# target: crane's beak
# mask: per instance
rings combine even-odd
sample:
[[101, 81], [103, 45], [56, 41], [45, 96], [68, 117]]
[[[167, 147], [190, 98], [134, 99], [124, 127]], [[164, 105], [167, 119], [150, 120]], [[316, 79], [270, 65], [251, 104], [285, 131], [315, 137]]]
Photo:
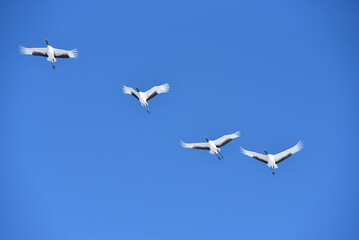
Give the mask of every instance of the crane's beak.
[[265, 154], [268, 155], [267, 151], [266, 150], [265, 148], [264, 150]]
[[209, 142], [208, 138], [206, 136], [206, 141]]
[[137, 92], [139, 92], [139, 90], [137, 86], [136, 87]]
[[46, 37], [45, 40], [47, 45], [48, 45], [48, 41]]

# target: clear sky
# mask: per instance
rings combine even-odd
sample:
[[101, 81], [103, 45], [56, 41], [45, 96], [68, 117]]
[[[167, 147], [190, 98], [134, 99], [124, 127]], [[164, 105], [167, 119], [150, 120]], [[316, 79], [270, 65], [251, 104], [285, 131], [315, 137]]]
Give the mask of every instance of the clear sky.
[[[0, 1], [0, 114], [0, 240], [19, 240], [214, 239], [357, 239], [359, 232], [358, 150], [359, 30], [359, 3], [355, 1], [324, 1], [315, 0], [293, 1], [202, 1], [36, 1]], [[241, 153], [240, 146], [263, 154], [263, 147], [275, 154], [295, 145], [299, 140], [304, 140], [304, 149], [280, 164], [274, 177], [266, 165]], [[79, 50], [79, 59], [59, 59], [54, 71], [46, 58], [20, 55], [18, 46], [45, 47], [45, 36], [55, 48]], [[180, 148], [180, 141], [203, 142], [206, 137], [213, 139], [239, 130], [243, 135], [222, 148], [224, 158], [221, 162], [207, 151]], [[170, 92], [150, 99], [150, 116], [136, 99], [122, 93], [122, 85], [137, 86], [142, 90], [164, 83], [170, 83]]]

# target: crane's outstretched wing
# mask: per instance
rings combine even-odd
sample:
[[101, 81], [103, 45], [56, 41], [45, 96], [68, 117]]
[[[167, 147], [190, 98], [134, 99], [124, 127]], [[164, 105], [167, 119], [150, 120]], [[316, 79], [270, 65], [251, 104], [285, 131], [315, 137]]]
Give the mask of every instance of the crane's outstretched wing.
[[203, 150], [210, 150], [209, 144], [208, 142], [204, 143], [184, 143], [182, 140], [181, 142], [181, 146], [184, 148], [202, 149]]
[[131, 88], [132, 87], [123, 86], [123, 92], [126, 94], [130, 94], [132, 95], [139, 100], [138, 92]]
[[20, 46], [20, 50], [21, 54], [26, 55], [30, 55], [39, 56], [48, 57], [47, 52], [47, 48], [26, 48], [22, 46]]
[[221, 147], [223, 146], [232, 140], [239, 137], [240, 136], [240, 132], [239, 131], [235, 132], [235, 133], [223, 136], [214, 141], [214, 142], [217, 147]]
[[278, 154], [274, 155], [275, 162], [278, 163], [286, 159], [295, 153], [299, 151], [303, 148], [303, 142], [301, 141], [299, 141], [295, 146]]
[[267, 156], [265, 155], [254, 152], [248, 151], [244, 149], [241, 146], [241, 149], [242, 153], [246, 155], [254, 158], [262, 162], [267, 163], [268, 163], [267, 158]]
[[144, 93], [145, 95], [146, 101], [148, 101], [157, 95], [161, 93], [165, 93], [169, 91], [169, 84], [167, 83], [159, 86], [156, 86], [152, 88]]
[[58, 49], [54, 48], [54, 54], [56, 58], [77, 58], [78, 54], [78, 50], [76, 49], [70, 50], [66, 50]]

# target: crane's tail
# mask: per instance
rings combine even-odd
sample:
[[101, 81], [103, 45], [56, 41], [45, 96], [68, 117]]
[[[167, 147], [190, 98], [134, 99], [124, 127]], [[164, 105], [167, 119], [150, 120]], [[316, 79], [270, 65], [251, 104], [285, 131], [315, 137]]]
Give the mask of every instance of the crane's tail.
[[220, 149], [219, 148], [217, 153], [212, 151], [213, 150], [210, 150], [210, 154], [217, 154], [222, 150]]

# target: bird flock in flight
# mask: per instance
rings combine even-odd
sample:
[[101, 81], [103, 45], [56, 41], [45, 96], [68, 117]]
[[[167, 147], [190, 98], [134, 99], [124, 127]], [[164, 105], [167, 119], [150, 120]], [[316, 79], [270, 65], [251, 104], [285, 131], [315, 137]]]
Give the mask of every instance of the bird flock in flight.
[[[77, 58], [78, 54], [77, 49], [69, 50], [56, 49], [49, 45], [47, 39], [45, 38], [47, 48], [26, 48], [20, 45], [20, 52], [25, 55], [30, 55], [47, 57], [47, 61], [51, 62], [53, 70], [55, 68], [54, 62], [55, 63], [57, 58]], [[299, 141], [295, 146], [275, 155], [269, 154], [265, 148], [264, 151], [265, 155], [258, 153], [246, 150], [241, 147], [241, 150], [243, 154], [258, 160], [266, 164], [272, 169], [273, 176], [275, 174], [274, 169], [278, 168], [277, 164], [286, 159], [303, 148], [303, 142]], [[215, 140], [209, 140], [206, 136], [206, 142], [200, 143], [185, 143], [181, 140], [181, 146], [184, 148], [191, 148], [196, 149], [209, 150], [209, 153], [217, 156], [219, 160], [224, 159], [219, 149], [234, 139], [240, 137], [240, 132], [238, 131], [232, 134], [225, 135]], [[169, 90], [169, 84], [167, 83], [162, 85], [153, 87], [145, 92], [140, 92], [137, 86], [135, 91], [132, 87], [123, 86], [123, 92], [126, 94], [130, 94], [140, 101], [141, 105], [146, 108], [146, 112], [150, 113], [148, 106], [148, 101], [157, 95], [163, 93], [167, 93]]]

